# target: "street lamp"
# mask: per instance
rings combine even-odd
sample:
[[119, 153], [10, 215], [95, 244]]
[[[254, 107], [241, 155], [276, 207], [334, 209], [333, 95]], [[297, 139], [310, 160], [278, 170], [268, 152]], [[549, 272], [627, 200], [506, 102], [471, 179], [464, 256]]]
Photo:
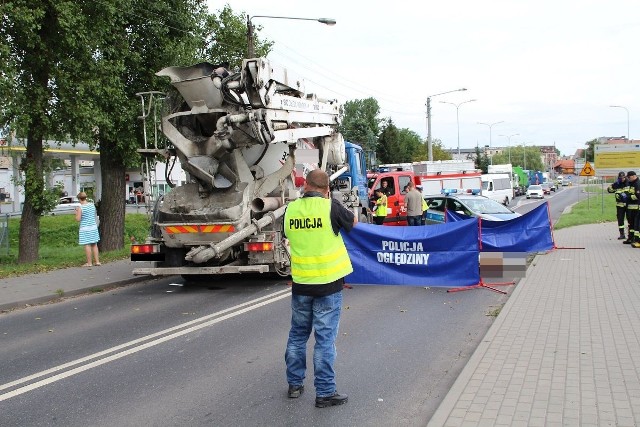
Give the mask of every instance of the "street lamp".
[[609, 107], [616, 108], [621, 108], [625, 110], [626, 110], [627, 116], [627, 141], [630, 142], [629, 125], [629, 111], [626, 107], [617, 105], [612, 105]]
[[251, 16], [247, 15], [247, 36], [248, 52], [247, 57], [252, 59], [255, 55], [254, 38], [254, 28], [251, 20], [255, 18], [265, 18], [280, 19], [297, 20], [316, 21], [331, 26], [336, 24], [336, 20], [331, 18], [307, 18], [291, 17], [275, 16], [259, 15]]
[[511, 155], [510, 150], [511, 142], [510, 144], [511, 137], [515, 136], [519, 136], [521, 134], [515, 133], [517, 134], [507, 135], [498, 135], [500, 136], [507, 137], [508, 139], [508, 146], [509, 162], [511, 165]]
[[[487, 125], [489, 128], [490, 135], [489, 146], [489, 152], [491, 153], [492, 143], [492, 127], [497, 124], [504, 123], [504, 121], [498, 121], [500, 122], [488, 123], [478, 122], [478, 124]], [[492, 165], [493, 156], [491, 155], [490, 160], [490, 164]]]
[[463, 104], [476, 101], [476, 99], [472, 99], [457, 104], [443, 101], [439, 101], [442, 103], [448, 104], [452, 105], [456, 107], [457, 130], [457, 135], [458, 155], [458, 160], [460, 157], [460, 148], [459, 127], [459, 107]]
[[433, 161], [433, 156], [431, 136], [431, 97], [442, 95], [459, 91], [467, 91], [466, 87], [454, 90], [435, 94], [427, 96], [426, 109], [427, 133], [428, 157], [428, 161]]

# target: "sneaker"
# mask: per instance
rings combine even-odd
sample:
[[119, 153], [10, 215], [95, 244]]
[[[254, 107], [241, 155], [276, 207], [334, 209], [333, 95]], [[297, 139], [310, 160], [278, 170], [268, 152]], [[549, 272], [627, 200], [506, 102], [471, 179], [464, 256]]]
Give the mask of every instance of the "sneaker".
[[640, 242], [635, 242], [630, 245], [634, 248], [640, 248]]
[[316, 408], [322, 408], [332, 406], [341, 405], [347, 403], [348, 399], [348, 395], [341, 395], [336, 392], [330, 396], [320, 397], [316, 397], [315, 404]]
[[618, 240], [622, 240], [626, 238], [624, 237], [626, 236], [622, 235], [618, 237]]
[[632, 241], [628, 239], [626, 240], [625, 240], [621, 243], [626, 244], [631, 244], [632, 242]]
[[302, 385], [297, 386], [291, 385], [289, 385], [288, 392], [288, 397], [291, 398], [296, 398], [300, 397], [304, 390], [304, 386]]

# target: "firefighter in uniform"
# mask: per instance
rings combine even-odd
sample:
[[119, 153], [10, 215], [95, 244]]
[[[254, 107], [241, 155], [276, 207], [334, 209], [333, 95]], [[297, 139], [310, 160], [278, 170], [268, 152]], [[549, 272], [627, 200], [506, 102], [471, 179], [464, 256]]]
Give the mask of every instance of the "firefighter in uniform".
[[627, 200], [626, 213], [629, 226], [629, 233], [628, 238], [622, 242], [626, 244], [631, 244], [636, 247], [640, 247], [640, 242], [637, 246], [633, 243], [640, 240], [640, 230], [638, 230], [638, 221], [639, 217], [638, 212], [640, 207], [639, 203], [640, 193], [640, 184], [634, 171], [629, 171], [627, 174], [628, 182], [627, 191]]
[[619, 232], [619, 240], [625, 240], [625, 223], [627, 199], [627, 193], [626, 189], [628, 185], [628, 181], [625, 172], [619, 172], [618, 179], [607, 188], [607, 191], [614, 194], [616, 205], [616, 214]]
[[355, 215], [330, 196], [328, 175], [324, 171], [317, 169], [310, 172], [306, 178], [303, 197], [289, 203], [284, 216], [284, 230], [290, 245], [292, 285], [291, 306], [292, 310], [291, 325], [285, 355], [287, 381], [289, 385], [288, 398], [298, 398], [304, 390], [303, 381], [305, 377], [307, 341], [313, 329], [315, 338], [314, 355], [314, 384], [316, 391], [315, 406], [321, 408], [347, 403], [347, 396], [339, 394], [336, 389], [334, 363], [337, 355], [335, 346], [342, 304], [342, 290], [345, 276], [354, 271], [339, 230], [349, 232], [358, 221]]

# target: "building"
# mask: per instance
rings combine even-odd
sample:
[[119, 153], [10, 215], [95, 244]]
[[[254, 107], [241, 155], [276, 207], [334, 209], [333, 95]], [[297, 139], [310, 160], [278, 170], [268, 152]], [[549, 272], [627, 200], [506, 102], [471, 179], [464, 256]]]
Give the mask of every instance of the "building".
[[[101, 196], [102, 181], [99, 151], [92, 150], [88, 144], [79, 143], [75, 145], [53, 141], [46, 141], [45, 157], [60, 159], [63, 163], [45, 177], [50, 188], [58, 184], [68, 195], [75, 195], [82, 190], [95, 200], [100, 200]], [[21, 212], [24, 201], [24, 191], [20, 183], [19, 165], [26, 151], [24, 143], [15, 138], [12, 140], [0, 139], [0, 198], [0, 213]], [[186, 175], [178, 163], [171, 169], [168, 177], [166, 173], [166, 168], [164, 163], [159, 162], [151, 164], [150, 179], [144, 182], [142, 168], [127, 170], [125, 177], [125, 186], [122, 190], [123, 201], [128, 200], [130, 191], [138, 191], [144, 196], [140, 201], [150, 202], [168, 191], [171, 183], [178, 185], [186, 183]]]
[[566, 175], [575, 174], [575, 161], [572, 159], [560, 159], [562, 160], [557, 160], [553, 166], [553, 170], [555, 171], [556, 175]]
[[460, 148], [460, 154], [458, 154], [458, 148], [446, 150], [451, 156], [453, 160], [464, 160], [462, 161], [471, 160], [475, 160], [476, 154], [476, 148], [468, 149], [470, 148]]

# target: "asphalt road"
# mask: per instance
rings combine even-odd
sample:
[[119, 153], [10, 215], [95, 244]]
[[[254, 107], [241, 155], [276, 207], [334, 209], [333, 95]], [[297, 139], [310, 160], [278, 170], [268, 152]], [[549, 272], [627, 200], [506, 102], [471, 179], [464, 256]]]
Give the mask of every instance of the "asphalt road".
[[[56, 426], [223, 425], [260, 426], [286, 425], [407, 426], [426, 424], [494, 319], [486, 314], [505, 303], [507, 296], [481, 288], [451, 294], [440, 288], [378, 286], [359, 286], [344, 290], [344, 306], [338, 341], [337, 379], [339, 392], [349, 394], [349, 404], [320, 410], [314, 407], [313, 374], [308, 370], [305, 394], [297, 400], [287, 398], [284, 370], [284, 351], [288, 331], [290, 311], [289, 288], [284, 280], [232, 276], [219, 278], [205, 284], [185, 284], [182, 279], [168, 278], [9, 313], [0, 317], [0, 425]], [[552, 213], [581, 198], [578, 188], [563, 189], [548, 198]], [[541, 202], [517, 199], [517, 211], [526, 211]]]
[[283, 282], [233, 278], [202, 286], [174, 286], [183, 282], [168, 279], [13, 312], [0, 318], [0, 425], [129, 426], [146, 424], [155, 425], [422, 425], [428, 420], [492, 322], [487, 312], [500, 306], [507, 297], [487, 290], [473, 290], [451, 294], [439, 288], [363, 286], [345, 290], [343, 315], [338, 343], [337, 371], [339, 390], [351, 396], [347, 406], [320, 410], [314, 407], [312, 375], [306, 379], [307, 391], [299, 400], [287, 399], [283, 357], [289, 322], [289, 287]]

